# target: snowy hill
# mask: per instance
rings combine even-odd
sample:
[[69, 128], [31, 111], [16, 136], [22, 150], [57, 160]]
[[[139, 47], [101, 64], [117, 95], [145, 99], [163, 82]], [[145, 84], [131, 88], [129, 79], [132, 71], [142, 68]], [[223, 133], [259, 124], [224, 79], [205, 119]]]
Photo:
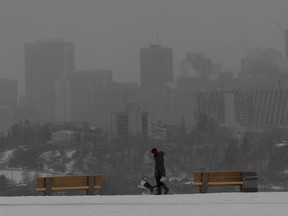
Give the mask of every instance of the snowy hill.
[[5, 152], [0, 152], [0, 165], [4, 166], [2, 165], [4, 164], [5, 166], [5, 163], [9, 162], [9, 160], [14, 151], [14, 149], [10, 149], [12, 150], [3, 151]]
[[[199, 170], [213, 171], [232, 170], [257, 170], [259, 190], [263, 192], [272, 191], [288, 191], [287, 177], [288, 163], [287, 157], [288, 147], [280, 138], [280, 132], [260, 133], [249, 134], [249, 139], [240, 146], [236, 145], [230, 132], [225, 129], [219, 128], [208, 136], [205, 132], [196, 130], [184, 136], [181, 132], [169, 142], [164, 144], [140, 139], [140, 137], [127, 137], [106, 145], [105, 139], [86, 139], [78, 142], [66, 144], [62, 143], [50, 144], [40, 142], [18, 142], [17, 145], [11, 142], [18, 137], [6, 139], [7, 145], [0, 150], [0, 177], [5, 184], [0, 184], [0, 192], [1, 196], [35, 195], [35, 182], [36, 176], [59, 175], [72, 175], [103, 174], [103, 187], [100, 195], [116, 195], [139, 194], [137, 186], [143, 176], [147, 176], [151, 184], [155, 183], [154, 174], [154, 161], [150, 151], [152, 147], [157, 147], [165, 152], [166, 181], [172, 193], [181, 194], [185, 193], [190, 194], [199, 190], [191, 185], [194, 171]], [[228, 189], [214, 190], [212, 192], [225, 191], [237, 191]], [[22, 185], [20, 189], [17, 185]], [[23, 185], [27, 185], [24, 189]]]
[[152, 216], [169, 215], [173, 216], [177, 215], [180, 216], [217, 215], [228, 215], [241, 216], [245, 215], [278, 216], [286, 215], [288, 210], [288, 192], [270, 192], [261, 193], [220, 193], [200, 194], [178, 195], [160, 195], [162, 196], [146, 195], [108, 196], [57, 196], [43, 197], [39, 196], [29, 197], [0, 197], [0, 216], [12, 216], [19, 215], [24, 216], [39, 215], [44, 216], [59, 215], [80, 216], [78, 215], [93, 216], [109, 216], [113, 215], [122, 216]]

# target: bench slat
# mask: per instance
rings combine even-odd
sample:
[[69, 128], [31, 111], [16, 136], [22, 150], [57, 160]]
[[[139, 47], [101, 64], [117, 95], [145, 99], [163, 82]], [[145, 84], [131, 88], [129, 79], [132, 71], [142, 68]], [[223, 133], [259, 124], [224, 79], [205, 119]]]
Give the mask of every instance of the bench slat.
[[[51, 190], [54, 191], [64, 191], [68, 190], [66, 191], [73, 190], [87, 190], [88, 188], [88, 186], [83, 186], [81, 187], [52, 187]], [[41, 192], [46, 191], [46, 188], [36, 188], [36, 192], [37, 191]], [[94, 186], [94, 189], [101, 189], [101, 186]]]
[[[240, 185], [239, 186], [243, 185], [243, 182], [208, 182], [208, 186], [236, 186]], [[195, 186], [202, 186], [202, 182], [193, 182], [192, 184]]]
[[242, 190], [243, 183], [243, 179], [244, 171], [197, 171], [195, 172], [194, 173], [194, 179], [192, 183], [193, 186], [195, 186], [199, 187], [201, 193], [206, 193], [208, 189], [209, 186], [240, 186], [241, 190]]
[[202, 182], [202, 173], [208, 173], [208, 182], [230, 182], [234, 181], [238, 182], [243, 180], [243, 171], [230, 171], [232, 172], [226, 171], [219, 171], [205, 172], [201, 172], [198, 171], [194, 172], [194, 182]]
[[[102, 175], [89, 175], [85, 176], [81, 175], [83, 176], [65, 176], [43, 177], [37, 177], [36, 186], [36, 191], [49, 193], [50, 195], [50, 192], [54, 191], [60, 191], [79, 190], [86, 190], [88, 195], [93, 193], [93, 189], [101, 189], [102, 183]], [[46, 187], [50, 187], [48, 192]], [[48, 185], [45, 185], [47, 181]], [[90, 184], [93, 183], [92, 185]]]

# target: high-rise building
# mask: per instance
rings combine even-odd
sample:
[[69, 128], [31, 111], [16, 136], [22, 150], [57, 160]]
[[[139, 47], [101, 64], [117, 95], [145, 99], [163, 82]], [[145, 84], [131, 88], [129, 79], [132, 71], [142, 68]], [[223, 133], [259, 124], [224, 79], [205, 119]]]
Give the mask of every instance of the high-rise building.
[[285, 29], [285, 57], [288, 58], [288, 29]]
[[71, 83], [70, 79], [66, 76], [62, 75], [64, 76], [60, 78], [55, 81], [55, 121], [58, 122], [69, 122], [72, 120], [71, 117]]
[[140, 77], [141, 85], [144, 86], [158, 86], [163, 85], [168, 82], [172, 82], [173, 80], [173, 52], [171, 48], [166, 48], [159, 45], [150, 45], [150, 47], [148, 48], [141, 48], [140, 51]]
[[248, 128], [280, 128], [287, 127], [288, 121], [288, 89], [280, 87], [281, 88], [239, 89], [230, 92], [222, 91], [212, 91], [204, 93], [200, 93], [198, 97], [199, 109], [200, 113], [212, 118], [219, 124], [229, 127], [238, 126]]
[[147, 138], [152, 136], [153, 128], [153, 115], [147, 112], [142, 111], [141, 109], [137, 107], [133, 103], [131, 104], [127, 104], [127, 106], [123, 111], [119, 112], [115, 112], [111, 113], [110, 128], [109, 139], [111, 140], [116, 138], [123, 137], [130, 135], [142, 135], [142, 136]]
[[184, 65], [190, 65], [190, 69], [191, 70], [196, 74], [195, 76], [207, 75], [212, 73], [213, 71], [213, 65], [211, 59], [208, 59], [205, 55], [204, 53], [187, 53], [186, 58], [186, 60], [182, 61], [182, 69], [183, 67], [185, 68], [189, 67], [189, 66], [184, 67], [186, 66]]
[[135, 83], [116, 83], [112, 81], [112, 71], [106, 70], [93, 70], [91, 71], [78, 71], [71, 74], [71, 117], [73, 121], [87, 122], [91, 126], [97, 126], [103, 128], [108, 128], [110, 124], [109, 121], [111, 112], [119, 112], [123, 110], [127, 103], [136, 101], [136, 97], [138, 89], [138, 85]]
[[155, 122], [161, 122], [161, 124], [168, 124], [170, 119], [171, 113], [169, 113], [169, 107], [170, 109], [169, 103], [170, 99], [169, 94], [170, 96], [170, 91], [169, 86], [165, 85], [161, 86], [141, 86], [139, 89], [137, 104], [141, 109], [146, 111], [152, 114], [154, 117]]
[[15, 122], [18, 105], [18, 86], [17, 81], [12, 80], [8, 79], [1, 79], [0, 82], [0, 130], [3, 131], [8, 131], [11, 125], [13, 125]]
[[62, 41], [61, 39], [54, 39], [52, 40], [39, 40], [34, 43], [29, 43], [25, 44], [25, 70], [26, 92], [28, 103], [33, 112], [33, 121], [55, 121], [55, 81], [64, 73], [74, 70], [74, 44]]
[[287, 63], [281, 52], [271, 49], [257, 49], [241, 61], [241, 69], [238, 75], [239, 81], [239, 86], [242, 88], [267, 88], [276, 87], [280, 84], [284, 86], [288, 84], [288, 76]]
[[17, 81], [8, 79], [1, 79], [0, 82], [0, 106], [7, 106], [10, 108], [17, 108], [18, 106], [18, 86]]
[[101, 96], [101, 94], [104, 90], [106, 85], [112, 84], [112, 71], [106, 70], [91, 70], [87, 71], [79, 71], [75, 72], [70, 75], [71, 85], [71, 114], [72, 120], [84, 122], [88, 122], [90, 125], [97, 126], [101, 125], [102, 126], [99, 122], [99, 116], [103, 117], [103, 111], [102, 113], [96, 108], [100, 106], [98, 99], [99, 101], [98, 92]]

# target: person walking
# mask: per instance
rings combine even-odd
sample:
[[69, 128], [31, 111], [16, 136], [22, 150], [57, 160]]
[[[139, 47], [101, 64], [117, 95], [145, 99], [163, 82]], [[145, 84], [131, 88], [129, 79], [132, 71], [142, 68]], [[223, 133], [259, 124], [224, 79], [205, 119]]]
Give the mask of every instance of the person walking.
[[155, 163], [155, 175], [157, 191], [156, 195], [161, 195], [162, 193], [162, 188], [164, 189], [164, 193], [167, 194], [169, 190], [169, 189], [166, 184], [164, 184], [161, 180], [162, 177], [166, 176], [166, 174], [164, 162], [164, 157], [165, 153], [163, 151], [159, 151], [155, 148], [154, 147], [151, 151], [151, 152], [153, 155]]

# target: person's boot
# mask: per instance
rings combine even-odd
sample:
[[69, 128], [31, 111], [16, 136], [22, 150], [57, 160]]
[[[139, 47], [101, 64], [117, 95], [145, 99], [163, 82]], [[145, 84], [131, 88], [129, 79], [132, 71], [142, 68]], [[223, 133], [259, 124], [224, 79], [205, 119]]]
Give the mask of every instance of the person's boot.
[[163, 193], [167, 194], [169, 190], [169, 187], [168, 189], [167, 185], [164, 184], [163, 187], [165, 192]]
[[157, 187], [157, 193], [154, 195], [161, 195], [161, 187]]

